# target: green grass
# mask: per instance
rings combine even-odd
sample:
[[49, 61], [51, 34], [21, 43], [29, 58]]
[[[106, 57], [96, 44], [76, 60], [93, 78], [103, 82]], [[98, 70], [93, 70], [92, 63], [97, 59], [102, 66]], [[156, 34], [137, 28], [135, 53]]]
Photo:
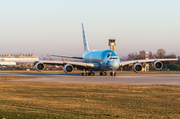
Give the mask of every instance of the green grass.
[[28, 118], [35, 119], [46, 119], [53, 118], [51, 119], [68, 118], [180, 118], [180, 86], [151, 85], [150, 86], [142, 85], [124, 85], [102, 84], [83, 84], [53, 83], [31, 82], [18, 82], [0, 81], [0, 118], [13, 119], [24, 119]]

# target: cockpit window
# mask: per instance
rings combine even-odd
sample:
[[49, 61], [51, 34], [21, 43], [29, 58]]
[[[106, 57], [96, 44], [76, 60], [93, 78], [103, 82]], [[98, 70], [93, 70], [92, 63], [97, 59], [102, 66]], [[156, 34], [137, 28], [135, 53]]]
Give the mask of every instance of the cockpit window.
[[108, 53], [107, 57], [108, 59], [110, 55]]
[[109, 59], [119, 59], [116, 57], [112, 57]]

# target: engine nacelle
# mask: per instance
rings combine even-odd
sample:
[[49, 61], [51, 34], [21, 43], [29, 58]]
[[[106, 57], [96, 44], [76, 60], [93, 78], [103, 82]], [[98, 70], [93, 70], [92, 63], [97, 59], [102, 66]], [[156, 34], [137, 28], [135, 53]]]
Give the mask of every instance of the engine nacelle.
[[132, 68], [134, 72], [138, 72], [137, 73], [142, 71], [142, 65], [138, 63], [137, 63], [135, 64], [134, 64]]
[[74, 69], [75, 68], [71, 65], [70, 64], [66, 64], [63, 68], [64, 72], [67, 73], [71, 73]]
[[155, 61], [153, 64], [153, 68], [157, 70], [161, 70], [163, 66], [163, 63], [159, 61]]
[[35, 68], [37, 71], [41, 71], [45, 69], [45, 65], [43, 63], [39, 62], [35, 64]]

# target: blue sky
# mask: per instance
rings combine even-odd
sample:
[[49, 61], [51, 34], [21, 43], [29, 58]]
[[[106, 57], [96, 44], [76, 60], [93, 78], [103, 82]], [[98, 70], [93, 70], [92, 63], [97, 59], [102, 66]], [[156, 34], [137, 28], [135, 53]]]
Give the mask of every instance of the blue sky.
[[180, 56], [180, 1], [178, 0], [106, 0], [43, 0], [0, 0], [0, 42], [1, 40], [0, 53], [6, 53], [9, 49], [11, 53], [28, 53], [34, 51], [36, 55], [44, 54], [53, 54], [68, 55], [81, 56], [83, 52], [82, 32], [81, 23], [84, 23], [86, 34], [89, 44], [91, 50], [108, 49], [108, 38], [116, 38], [116, 51], [120, 57], [125, 56], [132, 52], [138, 52], [141, 50], [151, 51], [154, 53], [160, 48], [165, 49], [169, 54], [168, 50], [172, 51], [176, 49], [175, 53]]

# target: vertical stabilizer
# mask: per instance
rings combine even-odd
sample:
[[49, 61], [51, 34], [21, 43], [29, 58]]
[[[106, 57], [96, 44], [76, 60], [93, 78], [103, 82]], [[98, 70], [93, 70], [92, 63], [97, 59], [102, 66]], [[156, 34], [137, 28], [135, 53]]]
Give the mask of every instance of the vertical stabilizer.
[[84, 46], [84, 50], [85, 52], [89, 52], [89, 48], [86, 38], [84, 28], [84, 26], [82, 22], [82, 26], [83, 38]]

